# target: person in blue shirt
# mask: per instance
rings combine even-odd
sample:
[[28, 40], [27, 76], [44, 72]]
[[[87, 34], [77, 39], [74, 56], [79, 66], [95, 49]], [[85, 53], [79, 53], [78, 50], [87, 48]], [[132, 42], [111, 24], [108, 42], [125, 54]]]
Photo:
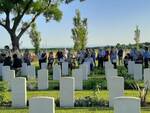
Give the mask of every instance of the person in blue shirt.
[[104, 50], [100, 48], [99, 47], [99, 51], [97, 57], [98, 63], [98, 67], [103, 68], [103, 62], [105, 61], [103, 61], [105, 54], [105, 50]]
[[132, 48], [130, 52], [131, 60], [134, 61], [137, 59], [138, 55], [137, 53], [138, 53], [136, 48]]
[[145, 68], [148, 68], [149, 67], [149, 63], [150, 53], [147, 46], [146, 48], [145, 46], [145, 52], [143, 53], [144, 63]]
[[116, 48], [112, 47], [111, 48], [110, 55], [110, 59], [112, 63], [113, 64], [115, 69], [117, 68], [117, 52]]

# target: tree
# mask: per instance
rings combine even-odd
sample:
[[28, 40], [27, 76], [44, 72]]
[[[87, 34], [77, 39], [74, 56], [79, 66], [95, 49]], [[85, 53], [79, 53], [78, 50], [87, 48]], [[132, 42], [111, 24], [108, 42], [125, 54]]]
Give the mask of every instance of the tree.
[[[46, 22], [48, 22], [53, 19], [53, 20], [60, 21], [62, 16], [62, 13], [59, 8], [59, 4], [64, 2], [68, 4], [69, 3], [75, 0], [0, 0], [0, 26], [2, 26], [9, 34], [11, 39], [13, 50], [15, 49], [19, 49], [19, 41], [22, 36], [30, 27], [33, 22], [41, 15], [44, 17], [45, 17]], [[84, 0], [79, 0], [82, 1]], [[30, 19], [27, 19], [28, 18]]]
[[133, 32], [135, 32], [135, 36], [134, 39], [136, 43], [136, 47], [138, 51], [139, 48], [140, 38], [140, 31], [138, 27], [139, 26], [136, 26], [136, 30]]
[[81, 19], [80, 11], [78, 10], [76, 10], [76, 15], [73, 19], [74, 28], [72, 30], [72, 38], [74, 42], [74, 49], [77, 51], [83, 49], [85, 49], [87, 42], [87, 33], [88, 35], [87, 28], [87, 18]]
[[35, 49], [35, 53], [37, 54], [40, 48], [41, 37], [40, 32], [37, 31], [37, 27], [35, 22], [33, 23], [32, 23], [31, 27], [31, 31], [29, 33], [29, 37], [31, 38], [31, 42]]
[[120, 48], [121, 44], [119, 43], [117, 43], [116, 46], [116, 48]]

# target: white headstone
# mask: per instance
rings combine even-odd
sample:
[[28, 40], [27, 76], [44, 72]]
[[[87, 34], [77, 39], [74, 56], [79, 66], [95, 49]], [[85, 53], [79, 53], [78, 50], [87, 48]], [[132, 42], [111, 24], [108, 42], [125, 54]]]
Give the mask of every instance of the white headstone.
[[7, 77], [6, 73], [10, 70], [10, 66], [2, 66], [2, 79], [7, 81]]
[[111, 72], [114, 68], [114, 67], [111, 62], [105, 62], [105, 75], [107, 76], [108, 75], [109, 77], [110, 73], [112, 77], [113, 76]]
[[47, 90], [49, 86], [48, 79], [48, 70], [46, 69], [40, 69], [42, 70], [38, 70], [38, 89], [41, 90]]
[[109, 107], [113, 107], [114, 102], [113, 101], [114, 98], [119, 96], [123, 96], [124, 92], [124, 78], [122, 77], [113, 76], [109, 76], [107, 79], [108, 84], [107, 82], [108, 86], [109, 94]]
[[85, 64], [81, 64], [80, 67], [82, 73], [83, 79], [84, 80], [88, 80], [88, 66]]
[[29, 104], [29, 113], [55, 113], [55, 102], [53, 97], [32, 97], [34, 98], [30, 99]]
[[26, 75], [26, 77], [28, 73], [27, 72], [27, 63], [22, 63], [21, 71], [21, 75]]
[[28, 79], [35, 79], [36, 78], [35, 67], [33, 65], [29, 65], [27, 68], [27, 75]]
[[75, 87], [75, 82], [74, 77], [62, 77], [60, 80], [60, 106], [63, 107], [74, 107], [75, 95], [75, 91], [74, 93]]
[[134, 67], [134, 80], [142, 80], [142, 64], [135, 64]]
[[0, 63], [0, 76], [2, 76], [2, 71], [3, 63]]
[[68, 75], [69, 74], [68, 71], [69, 71], [68, 68], [68, 62], [63, 62], [62, 65], [62, 75]]
[[54, 65], [53, 68], [53, 80], [60, 80], [61, 76], [61, 66], [59, 65]]
[[148, 87], [150, 90], [150, 68], [146, 68], [145, 70], [144, 68], [144, 83], [146, 89]]
[[84, 62], [84, 64], [86, 64], [88, 68], [88, 72], [87, 70], [89, 76], [90, 72], [90, 62]]
[[135, 97], [116, 97], [114, 100], [114, 113], [141, 113], [140, 108], [140, 99]]
[[41, 69], [47, 69], [47, 63], [41, 63]]
[[8, 84], [9, 89], [11, 89], [11, 88], [12, 84], [11, 86], [12, 82], [12, 81], [15, 77], [15, 70], [8, 70], [6, 73], [6, 77], [5, 78]]
[[72, 75], [75, 79], [75, 89], [78, 90], [83, 90], [83, 81], [82, 70], [80, 69], [76, 69], [72, 70]]
[[104, 62], [104, 66], [106, 67], [113, 68], [113, 64], [109, 61], [108, 62]]
[[26, 82], [26, 78], [20, 77], [15, 77], [17, 78], [13, 79], [11, 85], [13, 86], [11, 88], [12, 92], [11, 90], [12, 98], [12, 107], [23, 108], [21, 107], [26, 107], [27, 103], [27, 97]]
[[133, 61], [128, 61], [128, 74], [129, 74], [133, 75], [134, 73], [134, 68], [135, 62]]
[[118, 74], [118, 73], [117, 69], [112, 68], [108, 68], [110, 69], [107, 69], [106, 76], [106, 78], [110, 76], [117, 76]]

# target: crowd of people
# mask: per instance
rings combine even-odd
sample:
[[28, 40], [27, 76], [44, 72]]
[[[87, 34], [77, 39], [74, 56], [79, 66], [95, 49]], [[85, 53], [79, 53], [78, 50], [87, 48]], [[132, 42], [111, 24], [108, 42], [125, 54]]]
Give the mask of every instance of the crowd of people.
[[[81, 64], [82, 64], [85, 62], [89, 62], [90, 64], [90, 68], [92, 71], [94, 67], [104, 68], [104, 64], [106, 61], [110, 61], [114, 66], [114, 68], [117, 68], [117, 65], [124, 65], [127, 69], [128, 63], [128, 61], [135, 61], [135, 63], [143, 64], [145, 68], [148, 68], [149, 66], [150, 56], [150, 52], [148, 47], [145, 47], [138, 50], [135, 48], [133, 48], [125, 52], [125, 50], [121, 48], [112, 47], [110, 48], [88, 49], [77, 51], [79, 52], [71, 52], [71, 50], [64, 49], [56, 51], [51, 51], [49, 52], [45, 50], [41, 51], [36, 55], [38, 59], [39, 63], [39, 67], [41, 68], [41, 63], [47, 63], [48, 68], [52, 68], [54, 64], [55, 63], [62, 64], [62, 62], [67, 61], [69, 64], [69, 68], [71, 69], [75, 68]], [[20, 52], [18, 51], [12, 52], [9, 47], [10, 46], [5, 46], [3, 51], [0, 54], [0, 63], [3, 63], [4, 66], [9, 66], [12, 68], [17, 69], [21, 67], [23, 62], [26, 63], [28, 64], [26, 65], [31, 65], [31, 62], [34, 60], [33, 55], [31, 55], [31, 53], [27, 48], [24, 52]]]

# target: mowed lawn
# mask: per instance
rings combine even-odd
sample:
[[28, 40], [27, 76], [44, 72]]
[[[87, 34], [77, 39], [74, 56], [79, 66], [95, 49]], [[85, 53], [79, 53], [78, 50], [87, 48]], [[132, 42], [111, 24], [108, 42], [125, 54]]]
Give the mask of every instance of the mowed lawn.
[[[56, 113], [113, 113], [113, 109], [107, 108], [85, 107], [76, 107], [74, 108], [56, 108]], [[48, 91], [28, 91], [28, 99], [29, 99], [35, 96], [47, 96], [54, 97], [55, 99], [59, 98], [59, 91], [55, 90], [50, 90]], [[0, 113], [29, 113], [28, 108], [22, 109], [16, 109], [9, 107], [8, 108], [0, 107]], [[92, 96], [93, 95], [93, 91], [88, 90], [84, 90], [82, 91], [76, 91], [75, 93], [75, 97], [76, 99], [81, 98], [88, 96]], [[100, 90], [99, 97], [105, 100], [108, 100], [109, 96], [108, 95], [108, 91], [106, 90], [102, 90], [101, 92]], [[133, 96], [138, 97], [138, 91], [132, 90], [126, 90], [124, 95], [127, 96]], [[146, 108], [143, 108], [141, 109], [142, 113], [150, 113], [150, 106]], [[7, 92], [8, 101], [9, 100], [11, 100], [11, 96], [10, 92]], [[148, 97], [148, 102], [150, 102], [150, 94], [146, 97]]]
[[[113, 109], [105, 108], [96, 108], [88, 107], [80, 108], [76, 107], [78, 108], [64, 108], [66, 109], [62, 108], [56, 108], [56, 113], [113, 113]], [[19, 109], [7, 108], [0, 108], [0, 113], [29, 113], [29, 112], [28, 108], [23, 109]], [[141, 113], [150, 113], [150, 108], [142, 108]]]
[[[59, 91], [57, 90], [50, 90], [46, 91], [28, 91], [28, 96], [27, 94], [28, 100], [33, 97], [38, 96], [44, 96], [55, 97], [53, 98], [58, 99], [59, 97]], [[94, 95], [94, 91], [92, 90], [85, 90], [81, 91], [75, 91], [75, 98], [77, 99], [82, 98], [88, 96], [92, 96]], [[137, 97], [139, 96], [139, 92], [135, 90], [125, 90], [124, 95], [127, 96], [132, 96]], [[101, 99], [108, 100], [109, 97], [108, 92], [107, 90], [100, 90], [99, 97]], [[9, 100], [11, 100], [11, 93], [9, 92], [7, 92], [7, 100], [11, 101]], [[150, 102], [150, 93], [148, 93], [147, 97], [147, 101]]]

